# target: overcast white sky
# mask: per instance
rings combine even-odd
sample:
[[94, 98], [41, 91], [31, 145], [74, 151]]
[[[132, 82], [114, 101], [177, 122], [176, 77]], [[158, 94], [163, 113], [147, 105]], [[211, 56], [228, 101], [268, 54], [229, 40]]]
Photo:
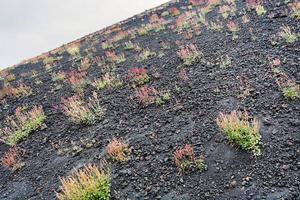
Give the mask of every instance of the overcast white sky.
[[79, 38], [80, 37], [88, 34], [142, 12], [147, 9], [152, 8], [168, 1], [169, 0], [0, 0], [0, 68], [4, 68], [16, 64], [25, 59], [33, 57]]

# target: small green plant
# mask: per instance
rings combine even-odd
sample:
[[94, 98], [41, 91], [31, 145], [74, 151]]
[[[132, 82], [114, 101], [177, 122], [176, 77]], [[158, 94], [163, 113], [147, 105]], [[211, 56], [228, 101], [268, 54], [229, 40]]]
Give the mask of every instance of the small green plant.
[[219, 127], [225, 134], [228, 140], [237, 144], [243, 149], [250, 151], [251, 151], [256, 155], [260, 155], [261, 153], [259, 146], [259, 144], [261, 137], [259, 132], [260, 126], [259, 121], [255, 118], [250, 121], [247, 112], [236, 111], [232, 111], [231, 113], [227, 115], [223, 113], [220, 113], [218, 118], [216, 120], [217, 124]]
[[88, 125], [93, 124], [98, 120], [99, 120], [104, 116], [104, 112], [100, 104], [100, 102], [96, 93], [94, 92], [92, 97], [89, 97], [88, 101], [86, 102], [81, 98], [77, 95], [70, 97], [66, 99], [62, 99], [62, 105], [61, 107], [63, 112], [69, 119], [75, 123]]
[[30, 111], [26, 112], [23, 108], [19, 107], [16, 110], [14, 115], [12, 116], [7, 117], [6, 120], [5, 124], [8, 126], [5, 127], [0, 129], [0, 139], [6, 143], [7, 144], [12, 146], [23, 140], [28, 137], [31, 133], [41, 127], [46, 117], [41, 106], [34, 106]]
[[255, 9], [257, 14], [257, 15], [262, 16], [266, 14], [266, 11], [262, 5], [258, 5], [258, 7], [257, 5]]
[[84, 71], [81, 72], [71, 71], [69, 74], [68, 82], [70, 83], [73, 89], [76, 93], [80, 93], [80, 94], [84, 92], [84, 88], [85, 88], [88, 82], [87, 83], [86, 76], [86, 72]]
[[109, 49], [114, 48], [113, 44], [111, 42], [107, 41], [103, 42], [102, 43], [102, 49], [105, 50]]
[[56, 82], [61, 81], [63, 81], [65, 78], [66, 77], [65, 72], [61, 71], [60, 71], [56, 73], [53, 73], [52, 76], [52, 80]]
[[68, 47], [66, 48], [68, 49], [66, 49], [69, 54], [74, 57], [77, 56], [81, 55], [80, 54], [80, 45], [79, 44], [77, 45], [72, 45]]
[[209, 29], [210, 29], [216, 32], [222, 32], [222, 28], [223, 28], [222, 24], [218, 21], [216, 22], [210, 22]]
[[137, 57], [138, 58], [136, 58], [138, 62], [140, 62], [148, 59], [156, 55], [156, 54], [155, 52], [151, 52], [149, 49], [146, 49], [142, 51]]
[[144, 36], [148, 35], [149, 30], [148, 27], [144, 26], [144, 27], [139, 28], [137, 31], [140, 36]]
[[109, 200], [111, 196], [110, 192], [111, 180], [110, 170], [107, 164], [102, 164], [100, 169], [96, 165], [92, 164], [87, 165], [78, 171], [66, 178], [61, 178], [61, 192], [55, 194], [59, 200]]
[[99, 79], [95, 79], [92, 83], [92, 84], [97, 90], [101, 90], [107, 88], [114, 88], [121, 87], [123, 85], [123, 81], [118, 77], [111, 73], [106, 73], [103, 77]]
[[297, 35], [298, 34], [292, 33], [292, 32], [290, 28], [291, 27], [285, 26], [284, 25], [281, 29], [281, 32], [279, 32], [279, 36], [283, 38], [286, 42], [291, 44], [296, 42], [298, 40]]
[[231, 65], [231, 59], [228, 55], [224, 55], [226, 56], [223, 56], [220, 58], [219, 65], [221, 69], [224, 69]]
[[293, 99], [299, 98], [299, 86], [297, 85], [291, 85], [293, 86], [288, 86], [281, 88], [283, 95], [288, 99], [295, 100]]
[[8, 74], [5, 79], [5, 82], [11, 82], [15, 80], [16, 80], [16, 78], [14, 74]]
[[59, 59], [49, 56], [47, 57], [45, 57], [43, 61], [44, 65], [51, 65]]
[[130, 50], [134, 49], [134, 45], [130, 40], [129, 42], [125, 42], [124, 50]]
[[165, 11], [160, 15], [163, 17], [169, 16], [171, 14], [167, 11]]
[[295, 82], [290, 79], [288, 79], [287, 75], [284, 74], [282, 78], [280, 78], [276, 81], [278, 86], [282, 93], [284, 97], [290, 100], [294, 100], [300, 97], [300, 86], [295, 83]]
[[202, 172], [207, 170], [207, 166], [202, 156], [199, 158], [195, 158], [194, 152], [192, 147], [189, 145], [185, 145], [183, 148], [179, 149], [176, 150], [173, 154], [174, 160], [176, 165], [180, 172], [182, 172], [186, 171], [190, 169], [196, 169]]
[[159, 91], [157, 96], [155, 100], [155, 104], [158, 105], [162, 105], [171, 100], [171, 95], [170, 91], [166, 90], [168, 91]]

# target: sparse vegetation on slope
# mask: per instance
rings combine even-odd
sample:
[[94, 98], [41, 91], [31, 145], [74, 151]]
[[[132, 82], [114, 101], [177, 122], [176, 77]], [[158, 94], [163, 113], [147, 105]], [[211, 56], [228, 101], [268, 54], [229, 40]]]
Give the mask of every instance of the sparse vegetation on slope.
[[[0, 80], [0, 199], [133, 199], [180, 199], [197, 200], [208, 199], [296, 199], [300, 196], [297, 156], [299, 145], [299, 82], [299, 3], [294, 0], [182, 0], [170, 2], [94, 33], [0, 72], [4, 80]], [[104, 159], [108, 160], [109, 170], [87, 163], [96, 163]], [[251, 116], [246, 113], [236, 110], [247, 110]]]

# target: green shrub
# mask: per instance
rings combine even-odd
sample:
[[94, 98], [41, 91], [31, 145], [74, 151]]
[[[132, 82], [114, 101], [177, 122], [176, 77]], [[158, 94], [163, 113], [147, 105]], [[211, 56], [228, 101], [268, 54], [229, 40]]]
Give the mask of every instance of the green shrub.
[[99, 169], [96, 165], [90, 165], [92, 164], [86, 166], [82, 169], [74, 173], [70, 176], [66, 178], [62, 178], [61, 181], [62, 184], [60, 193], [56, 193], [57, 198], [60, 200], [109, 200], [111, 196], [110, 193], [111, 178], [110, 174], [110, 170], [108, 167]]
[[72, 121], [78, 124], [84, 124], [88, 125], [96, 123], [95, 122], [103, 117], [104, 113], [99, 101], [97, 94], [94, 92], [92, 97], [89, 98], [88, 102], [85, 102], [81, 97], [77, 95], [70, 97], [67, 99], [62, 99], [62, 109], [65, 115]]
[[41, 106], [35, 106], [28, 112], [23, 111], [20, 107], [16, 109], [15, 114], [14, 116], [11, 116], [6, 119], [6, 124], [9, 125], [4, 128], [0, 129], [0, 135], [4, 142], [10, 145], [14, 145], [23, 140], [27, 137], [35, 130], [39, 128], [43, 123], [46, 118], [46, 117]]
[[245, 112], [240, 112], [234, 111], [227, 115], [220, 113], [219, 117], [215, 120], [220, 128], [225, 134], [228, 140], [237, 144], [243, 149], [250, 151], [251, 151], [256, 155], [260, 155], [259, 143], [261, 138], [259, 131], [260, 126], [258, 121], [255, 117], [253, 120], [249, 121], [249, 117], [247, 113]]
[[288, 99], [293, 100], [297, 98], [299, 98], [299, 86], [297, 85], [294, 85], [290, 86], [286, 86], [281, 88], [281, 90], [285, 98], [286, 97]]

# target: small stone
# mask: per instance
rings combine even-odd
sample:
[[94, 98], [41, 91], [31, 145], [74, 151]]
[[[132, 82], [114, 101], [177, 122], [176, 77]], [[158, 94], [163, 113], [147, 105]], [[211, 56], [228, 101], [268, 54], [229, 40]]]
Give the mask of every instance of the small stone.
[[289, 165], [284, 165], [283, 164], [282, 169], [285, 170], [289, 169]]
[[42, 178], [43, 177], [39, 176], [36, 178], [36, 181], [40, 181]]
[[230, 183], [231, 187], [235, 187], [237, 185], [237, 181], [233, 180], [235, 181], [233, 181]]

